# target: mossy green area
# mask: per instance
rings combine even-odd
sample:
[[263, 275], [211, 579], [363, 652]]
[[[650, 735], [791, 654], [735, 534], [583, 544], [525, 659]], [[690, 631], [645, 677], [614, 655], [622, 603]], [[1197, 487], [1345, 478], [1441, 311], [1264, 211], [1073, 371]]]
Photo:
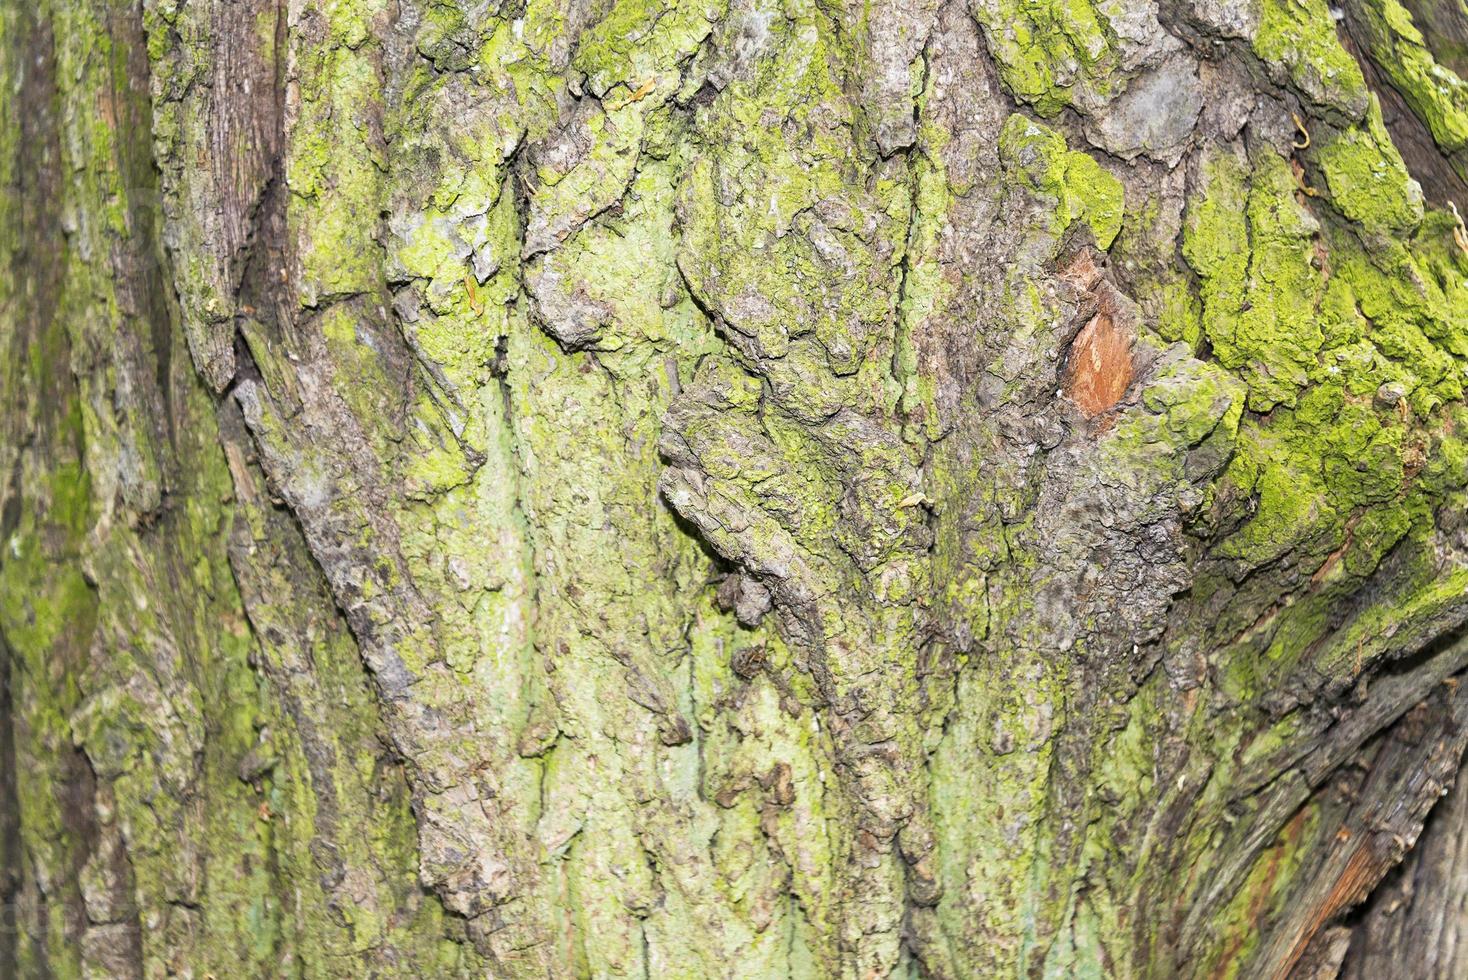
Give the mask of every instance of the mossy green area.
[[1271, 69], [1280, 71], [1291, 86], [1305, 100], [1327, 111], [1342, 113], [1349, 119], [1358, 119], [1365, 108], [1368, 94], [1360, 66], [1339, 41], [1334, 19], [1325, 0], [1265, 0], [1258, 5], [1258, 25], [1251, 38], [1252, 49]]
[[[1315, 122], [1311, 137], [1291, 158], [1260, 142], [1206, 151], [1198, 165], [1200, 194], [1187, 207], [1182, 252], [1198, 280], [1200, 306], [1170, 300], [1182, 321], [1164, 332], [1188, 340], [1194, 322], [1211, 355], [1246, 384], [1247, 404], [1229, 464], [1208, 498], [1204, 528], [1218, 571], [1193, 585], [1194, 596], [1215, 615], [1218, 637], [1232, 636], [1217, 656], [1214, 716], [1231, 717], [1274, 692], [1291, 691], [1323, 676], [1332, 690], [1346, 690], [1389, 650], [1426, 636], [1456, 609], [1457, 574], [1442, 574], [1433, 547], [1435, 513], [1468, 482], [1462, 432], [1468, 258], [1455, 242], [1453, 216], [1424, 208], [1422, 191], [1407, 173], [1372, 95], [1353, 124]], [[1309, 824], [1291, 825], [1258, 859], [1236, 898], [1218, 927], [1239, 941], [1210, 968], [1235, 974], [1258, 952], [1253, 925], [1288, 901], [1289, 883], [1322, 835]], [[1353, 82], [1332, 96], [1329, 78], [1350, 80], [1353, 66], [1330, 73], [1331, 57], [1312, 56], [1310, 73], [1291, 75], [1302, 91], [1347, 111]], [[1302, 736], [1308, 714], [1289, 712], [1248, 748], [1248, 772]], [[1208, 790], [1225, 799], [1238, 769], [1215, 769]], [[1370, 581], [1394, 583], [1363, 607], [1352, 598]], [[1278, 41], [1256, 42], [1261, 57], [1281, 58]]]
[[982, 26], [1003, 81], [1016, 99], [1032, 105], [1039, 114], [1049, 117], [1078, 102], [1085, 103], [1105, 98], [1115, 84], [1114, 72], [1118, 61], [1113, 30], [1103, 6], [1084, 0], [987, 0], [974, 6], [974, 16]]
[[[1111, 0], [980, 0], [970, 8], [845, 8], [806, 0], [295, 4], [111, 6], [51, 0], [1, 20], [0, 184], [21, 186], [20, 167], [54, 176], [29, 199], [0, 198], [0, 477], [0, 626], [14, 708], [18, 902], [36, 925], [21, 974], [188, 976], [1091, 976], [1252, 975], [1346, 818], [1302, 777], [1296, 753], [1377, 707], [1371, 685], [1388, 668], [1399, 682], [1467, 612], [1454, 527], [1468, 483], [1468, 263], [1454, 216], [1427, 204], [1324, 0], [1250, 4], [1204, 64], [1144, 10]], [[1391, 81], [1450, 158], [1468, 143], [1461, 91], [1396, 0], [1372, 0], [1365, 23]], [[1165, 63], [1211, 96], [1172, 162], [1117, 149], [1101, 125]], [[1088, 369], [1116, 386], [1103, 408], [1082, 412], [1074, 379]], [[1358, 744], [1337, 765], [1370, 767]]]
[[1381, 117], [1379, 102], [1373, 94], [1365, 124], [1340, 133], [1321, 146], [1316, 156], [1324, 176], [1332, 205], [1346, 218], [1357, 223], [1369, 233], [1384, 235], [1403, 235], [1412, 233], [1422, 221], [1424, 213], [1421, 189], [1409, 175], [1398, 151], [1391, 141]]
[[[283, 563], [247, 611], [229, 555], [245, 520], [214, 412], [180, 334], [148, 319], [171, 311], [142, 292], [165, 262], [161, 240], [146, 86], [134, 85], [142, 33], [126, 11], [47, 3], [36, 14], [28, 54], [38, 66], [25, 87], [31, 110], [55, 113], [54, 142], [31, 150], [66, 177], [56, 198], [32, 204], [57, 210], [45, 225], [32, 224], [37, 212], [2, 215], [6, 260], [28, 287], [13, 294], [3, 320], [5, 342], [27, 351], [5, 391], [33, 401], [18, 421], [31, 435], [5, 442], [17, 474], [0, 576], [0, 612], [18, 735], [16, 811], [27, 868], [13, 870], [45, 894], [45, 904], [14, 909], [43, 919], [19, 950], [19, 976], [112, 975], [128, 961], [144, 975], [275, 975], [283, 962], [304, 977], [354, 972], [394, 947], [414, 963], [412, 975], [457, 973], [475, 961], [416, 884], [414, 824], [400, 770], [385, 765], [359, 656], [325, 595], [303, 596]], [[271, 684], [303, 666], [271, 672], [272, 656], [295, 643], [326, 690]], [[327, 884], [333, 874], [350, 882], [350, 901]], [[68, 226], [64, 244], [41, 229]], [[28, 262], [7, 249], [22, 244], [33, 251]], [[321, 634], [302, 621], [323, 616]], [[166, 110], [158, 132], [172, 134]]]
[[1124, 209], [1124, 194], [1121, 182], [1092, 157], [1084, 152], [1068, 150], [1064, 138], [1054, 131], [1019, 114], [1010, 116], [1001, 134], [1000, 157], [1011, 169], [1019, 184], [1034, 192], [1054, 197], [1055, 203], [1055, 234], [1059, 237], [1073, 222], [1084, 221], [1090, 227], [1096, 246], [1101, 249], [1109, 248], [1121, 229]]
[[1286, 161], [1266, 149], [1242, 156], [1219, 152], [1202, 164], [1208, 190], [1190, 211], [1183, 251], [1201, 279], [1203, 331], [1220, 363], [1239, 373], [1248, 386], [1248, 406], [1255, 414], [1228, 473], [1227, 485], [1254, 496], [1253, 516], [1221, 546], [1219, 554], [1255, 567], [1297, 550], [1309, 540], [1337, 543], [1347, 518], [1383, 504], [1401, 510], [1415, 487], [1435, 499], [1464, 476], [1450, 461], [1461, 456], [1455, 441], [1430, 423], [1456, 411], [1463, 392], [1462, 331], [1468, 301], [1450, 228], [1440, 213], [1423, 222], [1419, 196], [1395, 157], [1377, 153], [1368, 174], [1378, 189], [1369, 193], [1345, 177], [1368, 135], [1354, 129], [1321, 148], [1322, 168], [1344, 192], [1330, 203], [1368, 228], [1418, 229], [1418, 234], [1365, 246], [1352, 230], [1304, 205]]
[[1468, 145], [1468, 84], [1449, 66], [1438, 62], [1408, 10], [1397, 0], [1373, 0], [1360, 6], [1362, 25], [1374, 61], [1381, 66], [1395, 89], [1400, 92], [1414, 113], [1427, 127], [1438, 147], [1454, 161], [1459, 173], [1463, 172], [1460, 154]]

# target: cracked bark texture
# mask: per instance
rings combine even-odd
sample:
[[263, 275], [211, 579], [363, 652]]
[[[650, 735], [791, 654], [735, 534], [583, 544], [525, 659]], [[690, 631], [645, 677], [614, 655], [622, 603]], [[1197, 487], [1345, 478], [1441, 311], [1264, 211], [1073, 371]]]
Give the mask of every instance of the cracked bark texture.
[[30, 977], [1459, 977], [1466, 971], [1468, 795], [1452, 788], [1468, 736], [1468, 228], [1468, 19], [1444, 0], [901, 0], [873, 5], [811, 0], [0, 0], [0, 846], [0, 975]]

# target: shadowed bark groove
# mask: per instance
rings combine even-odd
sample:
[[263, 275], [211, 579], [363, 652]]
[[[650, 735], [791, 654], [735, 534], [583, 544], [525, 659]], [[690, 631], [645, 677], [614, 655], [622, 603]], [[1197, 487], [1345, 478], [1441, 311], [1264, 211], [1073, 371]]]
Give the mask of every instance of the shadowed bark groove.
[[1462, 11], [1426, 0], [1121, 0], [909, 0], [871, 5], [759, 0], [542, 0], [474, 5], [409, 0], [0, 0], [0, 268], [0, 476], [0, 736], [1, 973], [25, 976], [1293, 977], [1458, 976], [1464, 913], [1453, 883], [1468, 819], [1455, 779], [1468, 737], [1468, 406], [1467, 84]]

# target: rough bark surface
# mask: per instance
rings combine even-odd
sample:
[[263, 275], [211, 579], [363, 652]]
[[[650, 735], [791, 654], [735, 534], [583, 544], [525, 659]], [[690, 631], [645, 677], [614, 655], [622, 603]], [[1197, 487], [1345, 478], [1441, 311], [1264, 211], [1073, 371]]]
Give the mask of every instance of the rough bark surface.
[[0, 860], [0, 975], [133, 977], [1458, 977], [1468, 970], [1468, 793], [1450, 791], [1468, 738], [1468, 228], [1468, 17], [1442, 0], [1046, 0], [488, 0], [0, 0]]

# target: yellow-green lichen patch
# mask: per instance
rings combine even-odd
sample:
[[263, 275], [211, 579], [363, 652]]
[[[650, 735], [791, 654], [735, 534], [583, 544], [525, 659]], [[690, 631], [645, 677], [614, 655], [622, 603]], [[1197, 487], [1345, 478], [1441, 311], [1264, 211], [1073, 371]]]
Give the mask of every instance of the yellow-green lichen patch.
[[1202, 305], [1196, 291], [1190, 283], [1179, 281], [1168, 285], [1159, 292], [1156, 327], [1159, 334], [1164, 340], [1185, 342], [1196, 351], [1203, 335], [1201, 320]]
[[794, 337], [812, 336], [834, 373], [847, 376], [861, 370], [887, 330], [895, 294], [895, 251], [890, 242], [892, 229], [904, 226], [910, 210], [909, 186], [893, 166], [862, 182], [853, 136], [854, 114], [831, 64], [830, 40], [815, 20], [782, 28], [786, 49], [781, 57], [760, 59], [752, 78], [735, 82], [704, 112], [701, 122], [709, 150], [691, 162], [680, 190], [679, 219], [684, 231], [678, 261], [683, 272], [734, 330], [750, 339], [744, 347], [755, 356], [784, 358]]
[[[954, 285], [943, 264], [943, 233], [954, 194], [942, 153], [951, 136], [930, 120], [924, 120], [918, 128], [920, 150], [914, 153], [910, 170], [913, 206], [902, 255], [906, 271], [902, 280], [894, 341], [893, 371], [902, 387], [900, 409], [918, 424], [930, 439], [939, 433], [944, 422], [935, 400], [932, 379], [919, 370], [917, 338], [932, 329], [933, 319], [941, 317], [951, 298]], [[932, 92], [925, 90], [920, 96], [920, 105], [926, 106]]]
[[1320, 147], [1317, 157], [1324, 173], [1332, 204], [1346, 217], [1360, 224], [1369, 231], [1387, 234], [1406, 234], [1414, 230], [1424, 217], [1422, 190], [1409, 174], [1382, 121], [1379, 102], [1373, 94], [1365, 123], [1337, 135]]
[[377, 241], [382, 175], [385, 171], [380, 132], [381, 81], [372, 31], [386, 8], [377, 0], [334, 5], [324, 28], [325, 38], [293, 37], [306, 55], [297, 64], [299, 107], [289, 127], [290, 150], [285, 161], [285, 180], [291, 196], [286, 210], [291, 230], [299, 242], [299, 292], [301, 304], [312, 307], [328, 299], [370, 290], [379, 280], [381, 251]]
[[1161, 419], [1167, 434], [1163, 441], [1175, 448], [1188, 448], [1198, 445], [1222, 427], [1222, 437], [1231, 444], [1235, 437], [1244, 406], [1242, 385], [1228, 373], [1211, 364], [1188, 357], [1172, 361], [1153, 374], [1142, 392], [1142, 404]]
[[621, 99], [612, 93], [609, 103], [642, 101], [661, 83], [675, 83], [679, 63], [688, 58], [728, 11], [727, 0], [616, 0], [609, 13], [578, 37], [572, 66], [586, 75], [588, 88], [599, 97], [607, 98], [619, 84], [625, 90]]
[[[475, 389], [489, 381], [498, 345], [507, 332], [508, 306], [520, 291], [520, 221], [516, 203], [517, 176], [510, 173], [505, 159], [543, 109], [537, 101], [525, 109], [505, 91], [454, 74], [414, 80], [414, 96], [388, 119], [393, 177], [388, 186], [388, 213], [384, 271], [390, 283], [401, 283], [393, 304], [408, 343], [454, 400], [471, 401]], [[473, 442], [480, 427], [474, 413], [463, 411], [458, 423]]]
[[1316, 311], [1324, 286], [1324, 276], [1312, 261], [1319, 226], [1314, 217], [1294, 200], [1295, 185], [1286, 161], [1270, 153], [1259, 153], [1252, 168], [1236, 155], [1220, 152], [1204, 160], [1205, 182], [1201, 197], [1189, 208], [1183, 253], [1200, 277], [1203, 306], [1202, 326], [1217, 358], [1225, 367], [1240, 371], [1250, 387], [1249, 408], [1259, 411], [1294, 402], [1298, 392], [1317, 372], [1317, 354], [1324, 340]]
[[973, 15], [983, 27], [990, 51], [997, 62], [1001, 79], [1018, 100], [1031, 104], [1042, 116], [1052, 116], [1069, 105], [1095, 102], [1109, 94], [1118, 60], [1109, 23], [1088, 0], [983, 0], [973, 6]]
[[[1381, 199], [1337, 206], [1366, 227], [1396, 235], [1362, 237], [1358, 227], [1311, 220], [1281, 158], [1260, 150], [1248, 159], [1220, 153], [1204, 164], [1205, 194], [1190, 210], [1183, 252], [1201, 277], [1205, 328], [1220, 364], [1240, 371], [1250, 386], [1250, 408], [1262, 414], [1245, 419], [1233, 457], [1214, 498], [1226, 532], [1211, 547], [1235, 576], [1285, 560], [1296, 564], [1285, 578], [1300, 587], [1241, 633], [1218, 673], [1229, 696], [1243, 700], [1282, 682], [1333, 629], [1339, 601], [1357, 589], [1429, 516], [1434, 503], [1465, 480], [1456, 423], [1463, 391], [1462, 279], [1468, 263], [1451, 243], [1447, 219], [1434, 213], [1420, 219], [1405, 173], [1399, 173], [1403, 194], [1383, 208]], [[1374, 155], [1389, 174], [1399, 158], [1374, 143], [1385, 138], [1373, 113], [1367, 129], [1350, 131], [1340, 152], [1368, 162]], [[1348, 669], [1338, 655], [1328, 652], [1339, 673]], [[1334, 170], [1344, 176], [1356, 163]], [[1248, 322], [1262, 310], [1268, 318]]]
[[1415, 113], [1426, 125], [1439, 148], [1450, 156], [1468, 147], [1468, 84], [1455, 72], [1434, 57], [1407, 9], [1397, 0], [1369, 0], [1355, 7], [1374, 62], [1381, 68]]
[[1034, 937], [1027, 927], [1045, 901], [1035, 883], [1045, 875], [1047, 828], [1042, 818], [1047, 796], [1046, 783], [1055, 755], [1055, 733], [1065, 722], [1056, 707], [1063, 703], [1066, 664], [1033, 652], [1016, 652], [987, 680], [978, 672], [964, 672], [958, 680], [957, 707], [943, 741], [966, 747], [964, 754], [939, 750], [930, 764], [931, 804], [942, 863], [937, 871], [944, 893], [935, 913], [947, 934], [968, 944], [961, 959], [976, 975], [990, 975], [1022, 961]]
[[[81, 697], [76, 678], [93, 637], [98, 614], [96, 596], [78, 567], [90, 500], [89, 484], [80, 465], [59, 461], [52, 474], [37, 473], [50, 488], [26, 481], [20, 520], [0, 546], [0, 633], [5, 639], [13, 727], [17, 738], [15, 800], [8, 801], [18, 822], [19, 842], [36, 868], [47, 874], [80, 865], [87, 858], [82, 843], [68, 833], [68, 821], [76, 819], [61, 791], [75, 743], [70, 718]], [[75, 880], [58, 880], [48, 920], [33, 927], [31, 949], [22, 949], [21, 965], [80, 974], [81, 951], [67, 943], [66, 909], [81, 907]], [[65, 499], [79, 497], [85, 506], [68, 521]], [[40, 495], [49, 488], [51, 501]]]
[[611, 351], [639, 341], [666, 347], [674, 338], [695, 336], [700, 332], [690, 321], [697, 311], [685, 301], [673, 257], [677, 239], [673, 228], [674, 168], [664, 161], [648, 160], [629, 188], [620, 212], [593, 223], [557, 249], [533, 258], [526, 268], [525, 276], [545, 329], [569, 347]]
[[1097, 247], [1108, 249], [1121, 229], [1124, 210], [1124, 191], [1120, 181], [1085, 152], [1068, 150], [1064, 138], [1058, 133], [1020, 114], [1009, 116], [1001, 134], [1000, 155], [1022, 185], [1035, 192], [1055, 199], [1055, 234], [1061, 234], [1075, 221], [1085, 221], [1090, 228]]
[[1253, 51], [1267, 64], [1281, 66], [1288, 80], [1301, 95], [1317, 105], [1343, 113], [1349, 119], [1359, 119], [1366, 109], [1368, 93], [1359, 65], [1337, 38], [1335, 23], [1325, 0], [1260, 0], [1258, 26], [1252, 38]]

